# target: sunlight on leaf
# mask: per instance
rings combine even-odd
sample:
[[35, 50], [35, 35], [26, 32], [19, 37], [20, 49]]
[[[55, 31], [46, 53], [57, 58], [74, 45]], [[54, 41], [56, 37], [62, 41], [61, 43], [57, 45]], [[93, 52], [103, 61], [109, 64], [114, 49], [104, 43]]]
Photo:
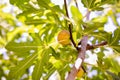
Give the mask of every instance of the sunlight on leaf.
[[[38, 54], [36, 53], [33, 54], [25, 59], [21, 61], [20, 62], [17, 66], [11, 68], [10, 71], [8, 78], [9, 77], [8, 79], [11, 80], [14, 78], [15, 79], [19, 79], [19, 77], [23, 75], [26, 69], [30, 67], [33, 63], [33, 62], [36, 58]], [[18, 74], [19, 74], [19, 75], [18, 76]]]

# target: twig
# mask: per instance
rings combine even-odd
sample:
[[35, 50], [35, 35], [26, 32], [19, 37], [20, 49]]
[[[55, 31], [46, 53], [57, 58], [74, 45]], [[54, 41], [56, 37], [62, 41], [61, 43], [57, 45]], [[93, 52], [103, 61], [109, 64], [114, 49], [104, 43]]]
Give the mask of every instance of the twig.
[[69, 18], [69, 16], [67, 8], [67, 4], [66, 0], [64, 0], [65, 9], [67, 17]]
[[78, 4], [76, 0], [74, 0], [77, 8], [78, 8]]
[[[107, 45], [107, 41], [105, 41], [103, 42], [95, 45], [91, 45], [87, 44], [86, 49], [87, 50], [89, 50], [97, 48], [101, 46]], [[81, 43], [80, 41], [79, 45]], [[78, 49], [81, 50], [81, 48]]]
[[85, 58], [86, 47], [87, 47], [88, 36], [83, 36], [83, 39], [81, 41], [81, 50], [79, 50], [78, 58], [77, 59], [74, 65], [73, 66], [72, 70], [71, 71], [68, 75], [67, 79], [65, 80], [75, 80], [75, 78], [79, 70], [80, 69]]
[[85, 16], [84, 15], [84, 19], [86, 16], [86, 21], [89, 20], [90, 15], [90, 11], [88, 9], [87, 12]]
[[87, 50], [89, 50], [97, 48], [101, 46], [103, 46], [107, 44], [107, 41], [104, 41], [104, 42], [94, 45], [89, 45], [87, 46]]
[[77, 50], [78, 50], [78, 46], [77, 48], [76, 44], [73, 39], [72, 32], [71, 25], [69, 25], [69, 29], [70, 35], [70, 39], [72, 43], [76, 49]]
[[[74, 40], [73, 41], [72, 30], [72, 24], [70, 23], [67, 25], [69, 26], [70, 38], [71, 41], [75, 48], [78, 50], [78, 49]], [[66, 13], [66, 15], [69, 19], [69, 17], [68, 11], [67, 4], [66, 0], [64, 0], [65, 9]]]

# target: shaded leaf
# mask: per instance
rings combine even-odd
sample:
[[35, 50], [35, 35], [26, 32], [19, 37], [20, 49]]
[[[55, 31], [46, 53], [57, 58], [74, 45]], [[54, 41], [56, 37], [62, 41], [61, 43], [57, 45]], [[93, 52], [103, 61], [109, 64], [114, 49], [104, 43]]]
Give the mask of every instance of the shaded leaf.
[[104, 9], [100, 6], [102, 6], [106, 4], [117, 4], [115, 3], [119, 2], [119, 0], [82, 0], [82, 2], [84, 5], [84, 6], [90, 10], [94, 11], [95, 10], [99, 10], [97, 11], [102, 10]]
[[50, 2], [50, 0], [37, 0], [39, 6], [42, 7], [49, 9], [52, 8], [48, 5]]
[[120, 37], [120, 28], [119, 28], [115, 30], [114, 33], [111, 38], [112, 38], [112, 39], [109, 45], [117, 45], [119, 43]]
[[85, 7], [90, 8], [88, 9], [92, 8], [95, 1], [96, 0], [82, 0], [82, 4], [83, 3]]
[[18, 7], [23, 10], [26, 10], [27, 8], [31, 8], [31, 6], [28, 2], [31, 0], [21, 0], [23, 1], [19, 0], [10, 0], [10, 3], [17, 6]]
[[33, 20], [27, 20], [25, 23], [29, 25], [34, 24], [35, 25], [48, 23], [49, 21], [46, 19], [35, 19]]
[[120, 53], [120, 45], [115, 45], [117, 46], [111, 46], [113, 49], [114, 50], [119, 53]]
[[111, 48], [113, 48], [113, 50], [114, 50], [119, 53], [120, 53], [120, 28], [117, 28], [114, 32], [114, 34], [111, 34], [110, 38], [109, 39], [111, 40], [108, 40], [108, 43]]
[[120, 80], [120, 77], [113, 73], [109, 71], [106, 71], [108, 74], [112, 76], [113, 80]]
[[56, 52], [51, 46], [50, 48], [52, 53], [52, 57], [53, 55], [57, 60], [60, 56], [60, 54], [56, 53]]
[[[85, 24], [86, 26], [85, 31], [84, 29], [85, 34], [89, 34], [95, 32], [97, 32], [97, 30], [100, 30], [98, 29], [103, 28], [104, 25], [98, 22], [92, 23], [94, 22], [90, 22]], [[96, 31], [95, 31], [95, 30], [96, 30]]]

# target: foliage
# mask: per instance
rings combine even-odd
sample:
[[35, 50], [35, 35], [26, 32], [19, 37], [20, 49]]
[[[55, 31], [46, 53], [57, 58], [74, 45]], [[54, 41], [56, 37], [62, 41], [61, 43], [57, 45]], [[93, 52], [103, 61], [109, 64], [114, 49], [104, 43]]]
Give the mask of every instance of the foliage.
[[[107, 41], [107, 45], [103, 46], [100, 46], [100, 48], [94, 49], [89, 51], [91, 52], [97, 56], [96, 64], [92, 65], [87, 62], [84, 63], [85, 68], [87, 72], [83, 77], [83, 79], [92, 80], [97, 80], [95, 79], [102, 80], [119, 80], [120, 78], [120, 68], [119, 70], [120, 65], [118, 61], [116, 60], [120, 55], [120, 24], [118, 20], [119, 19], [120, 11], [120, 1], [118, 0], [81, 0], [81, 2], [88, 11], [90, 14], [96, 12], [101, 12], [101, 14], [89, 20], [85, 20], [86, 16], [87, 18], [89, 14], [85, 15], [81, 13], [81, 10], [74, 6], [75, 5], [69, 6], [71, 15], [70, 19], [67, 18], [64, 6], [63, 4], [62, 8], [58, 5], [54, 4], [51, 0], [10, 0], [10, 4], [15, 6], [13, 7], [18, 7], [21, 12], [22, 13], [16, 14], [16, 12], [13, 13], [17, 15], [15, 16], [14, 17], [11, 13], [7, 13], [2, 10], [7, 6], [3, 4], [0, 4], [0, 50], [5, 50], [4, 52], [0, 51], [0, 78], [4, 77], [8, 80], [39, 80], [41, 79], [46, 80], [51, 79], [49, 78], [55, 74], [57, 75], [54, 77], [58, 77], [58, 80], [65, 80], [65, 76], [68, 74], [71, 69], [71, 65], [74, 64], [75, 61], [78, 55], [78, 53], [76, 49], [75, 49], [73, 45], [61, 45], [56, 39], [57, 36], [60, 31], [65, 30], [69, 30], [68, 25], [68, 24], [72, 24], [72, 34], [76, 44], [78, 44], [80, 41], [83, 35], [88, 35], [90, 44], [96, 44], [100, 43], [104, 41]], [[111, 19], [111, 21], [114, 25], [116, 29], [112, 32], [109, 32], [104, 29], [105, 28], [107, 23], [109, 23], [109, 19]], [[112, 49], [114, 53], [108, 56], [105, 55], [108, 50], [109, 47], [111, 51]], [[87, 75], [93, 71], [97, 71], [97, 73], [91, 77]], [[90, 58], [91, 56], [86, 51], [86, 58]], [[8, 59], [5, 59], [7, 55]], [[105, 7], [103, 6], [107, 6], [107, 8]], [[95, 51], [99, 49], [97, 52]], [[21, 25], [18, 24], [21, 23]], [[107, 26], [108, 27], [112, 25]]]

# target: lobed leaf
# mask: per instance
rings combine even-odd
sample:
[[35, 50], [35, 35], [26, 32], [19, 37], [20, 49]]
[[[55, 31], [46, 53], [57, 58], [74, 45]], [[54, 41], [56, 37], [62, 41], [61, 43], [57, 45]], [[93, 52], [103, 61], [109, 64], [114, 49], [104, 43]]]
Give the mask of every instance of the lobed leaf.
[[[74, 21], [75, 24], [73, 28], [75, 30], [76, 34], [74, 33], [75, 36], [74, 37], [76, 41], [78, 39], [81, 37], [83, 30], [82, 32], [82, 28], [81, 24], [83, 23], [82, 18], [83, 20], [83, 17], [81, 13], [78, 9], [77, 7], [73, 6], [71, 6], [71, 11], [72, 17]], [[76, 38], [77, 38], [77, 39], [76, 39]]]
[[75, 21], [75, 22], [79, 23], [83, 21], [82, 20], [83, 17], [81, 13], [78, 9], [77, 7], [73, 6], [71, 6], [71, 10], [72, 16]]
[[41, 77], [44, 70], [44, 66], [48, 63], [50, 57], [49, 53], [50, 55], [51, 50], [49, 49], [42, 49], [44, 50], [40, 53], [39, 54], [39, 58], [36, 63], [34, 69], [33, 73], [32, 74], [32, 79], [35, 80], [39, 80]]
[[114, 32], [114, 34], [111, 34], [110, 39], [112, 40], [108, 40], [108, 44], [112, 49], [113, 47], [113, 51], [114, 50], [119, 53], [120, 53], [120, 28], [117, 28]]
[[111, 75], [113, 80], [120, 80], [120, 77], [116, 75], [116, 74], [109, 71], [107, 71], [106, 70], [107, 74]]
[[83, 3], [85, 7], [90, 8], [88, 9], [92, 8], [95, 1], [96, 0], [82, 0], [82, 4]]
[[102, 6], [106, 4], [115, 4], [119, 2], [119, 0], [82, 0], [83, 5], [90, 10], [94, 11], [95, 10], [99, 10], [97, 11], [101, 10], [99, 11], [103, 10]]
[[[15, 52], [16, 55], [21, 57], [25, 57], [29, 55], [30, 53], [34, 53], [38, 51], [38, 48], [44, 47], [42, 45], [41, 47], [41, 42], [39, 38], [40, 37], [36, 35], [35, 34], [33, 38], [32, 36], [33, 40], [34, 41], [20, 42], [16, 42], [14, 39], [7, 43], [5, 47], [7, 50]], [[38, 39], [39, 39], [39, 40], [38, 41]]]
[[23, 75], [26, 69], [30, 67], [33, 63], [33, 60], [34, 62], [38, 54], [37, 53], [33, 53], [32, 55], [21, 61], [20, 62], [17, 66], [11, 68], [10, 71], [9, 76], [8, 74], [8, 79], [10, 80], [15, 79], [19, 79], [21, 75], [22, 76]]

